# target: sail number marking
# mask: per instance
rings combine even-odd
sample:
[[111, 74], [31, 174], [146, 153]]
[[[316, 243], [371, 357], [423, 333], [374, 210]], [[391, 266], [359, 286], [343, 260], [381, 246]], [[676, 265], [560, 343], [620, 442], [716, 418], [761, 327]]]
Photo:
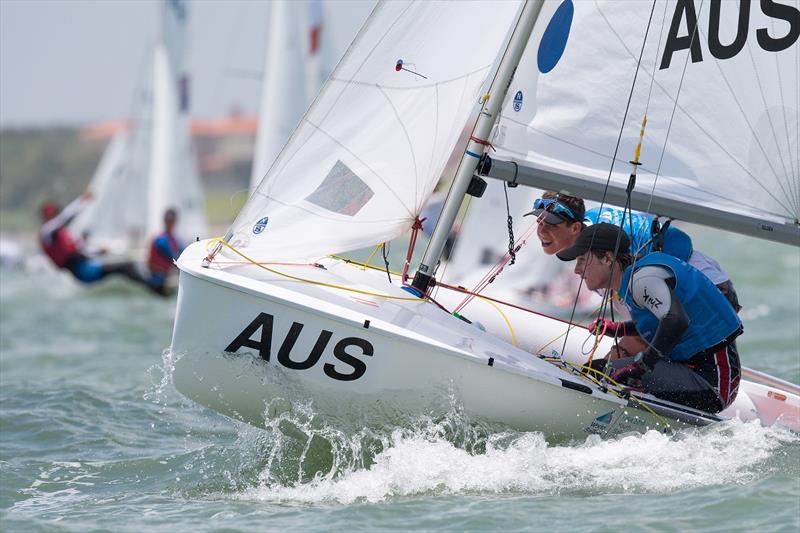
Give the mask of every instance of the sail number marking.
[[[332, 350], [332, 354], [337, 360], [337, 364], [325, 363], [322, 370], [328, 377], [340, 381], [353, 381], [362, 377], [366, 370], [366, 364], [359, 356], [373, 356], [375, 347], [368, 341], [358, 337], [347, 337], [337, 341]], [[334, 333], [323, 329], [318, 335], [312, 348], [303, 360], [291, 359], [292, 351], [306, 325], [298, 322], [293, 322], [287, 334], [280, 344], [277, 355], [277, 362], [287, 368], [295, 370], [305, 370], [313, 367], [320, 361]], [[226, 352], [233, 353], [244, 347], [254, 349], [264, 361], [271, 361], [274, 315], [262, 312], [247, 325], [225, 349]], [[343, 364], [350, 368], [342, 368]]]

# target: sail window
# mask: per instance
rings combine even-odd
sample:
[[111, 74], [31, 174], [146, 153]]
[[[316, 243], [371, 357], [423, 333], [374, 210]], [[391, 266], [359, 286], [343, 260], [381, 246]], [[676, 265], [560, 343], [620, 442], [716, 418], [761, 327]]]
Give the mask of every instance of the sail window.
[[375, 192], [347, 166], [339, 160], [335, 164], [317, 189], [306, 197], [306, 201], [333, 212], [344, 215], [353, 216], [372, 198]]

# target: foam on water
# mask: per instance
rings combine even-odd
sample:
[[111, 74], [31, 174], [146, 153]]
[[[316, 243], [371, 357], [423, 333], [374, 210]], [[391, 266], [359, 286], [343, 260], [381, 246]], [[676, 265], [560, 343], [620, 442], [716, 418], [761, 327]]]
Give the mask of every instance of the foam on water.
[[[590, 435], [584, 443], [561, 446], [549, 446], [541, 434], [504, 432], [485, 435], [475, 430], [470, 441], [453, 442], [452, 430], [455, 419], [449, 418], [437, 423], [429, 419], [412, 428], [394, 428], [382, 437], [377, 432], [370, 435], [380, 451], [361, 463], [352, 459], [363, 448], [366, 432], [348, 438], [341, 434], [330, 440], [335, 464], [326, 472], [319, 472], [308, 481], [301, 474], [291, 480], [276, 474], [274, 458], [285, 452], [289, 437], [270, 438], [263, 450], [270, 456], [259, 475], [259, 483], [235, 495], [236, 499], [304, 503], [335, 502], [345, 504], [361, 501], [378, 502], [407, 496], [495, 493], [541, 494], [658, 493], [714, 485], [742, 484], [784, 467], [776, 465], [776, 451], [785, 446], [796, 451], [800, 437], [781, 429], [760, 427], [757, 423], [727, 422], [700, 430], [686, 431], [670, 437], [653, 431], [608, 441]], [[296, 461], [300, 466], [310, 458], [306, 447]], [[800, 474], [800, 467], [789, 460], [789, 468]], [[349, 459], [337, 463], [336, 454]]]
[[[422, 496], [514, 493], [538, 495], [632, 493], [662, 493], [703, 487], [744, 484], [773, 473], [790, 471], [800, 476], [800, 466], [793, 459], [800, 451], [800, 436], [779, 428], [765, 428], [756, 423], [731, 421], [700, 429], [686, 430], [671, 436], [653, 431], [606, 440], [592, 434], [582, 442], [563, 445], [548, 444], [541, 433], [505, 431], [473, 421], [463, 411], [454, 393], [449, 396], [449, 412], [441, 417], [421, 416], [399, 422], [395, 417], [357, 428], [347, 428], [325, 418], [295, 390], [285, 389], [286, 398], [276, 398], [265, 407], [266, 427], [261, 429], [237, 423], [238, 439], [234, 446], [241, 462], [235, 472], [226, 472], [225, 488], [207, 487], [213, 494], [242, 501], [260, 501], [284, 504], [383, 502], [405, 497]], [[177, 357], [165, 350], [160, 375], [146, 396], [153, 402], [165, 404], [175, 393], [169, 380]], [[201, 456], [195, 463], [205, 463]]]

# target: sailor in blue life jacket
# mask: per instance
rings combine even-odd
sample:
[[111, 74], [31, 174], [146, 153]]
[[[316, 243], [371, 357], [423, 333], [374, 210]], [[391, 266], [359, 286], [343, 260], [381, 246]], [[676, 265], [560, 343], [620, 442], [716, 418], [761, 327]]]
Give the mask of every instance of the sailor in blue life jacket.
[[535, 201], [531, 212], [525, 214], [538, 216], [537, 235], [546, 254], [552, 255], [572, 245], [584, 226], [604, 222], [622, 226], [631, 242], [630, 254], [640, 259], [653, 251], [662, 251], [687, 262], [699, 270], [711, 280], [726, 297], [737, 313], [741, 308], [737, 295], [729, 276], [717, 261], [694, 248], [690, 237], [686, 233], [667, 222], [662, 225], [654, 215], [608, 206], [594, 208], [586, 211], [583, 199], [563, 193], [548, 191]]
[[167, 279], [170, 272], [174, 267], [174, 262], [182, 252], [183, 248], [173, 233], [177, 220], [177, 211], [173, 208], [168, 208], [164, 214], [164, 231], [154, 238], [151, 243], [147, 262], [150, 273], [150, 284], [155, 291], [163, 296], [167, 296], [170, 292], [167, 287]]
[[733, 402], [737, 394], [741, 371], [735, 340], [742, 331], [742, 324], [733, 308], [714, 284], [698, 270], [680, 259], [662, 252], [653, 252], [636, 261], [628, 252], [630, 244], [627, 234], [617, 226], [609, 223], [600, 223], [586, 227], [577, 238], [574, 245], [558, 253], [558, 258], [565, 261], [577, 260], [574, 272], [581, 276], [589, 289], [614, 289], [629, 310], [632, 320], [627, 322], [614, 322], [601, 318], [592, 326], [611, 336], [639, 335], [646, 343], [646, 348], [634, 356], [612, 361], [612, 379], [663, 399], [712, 413], [720, 412]]
[[[597, 207], [586, 212], [583, 199], [564, 193], [548, 191], [534, 202], [534, 209], [529, 213], [537, 216], [537, 235], [546, 254], [553, 255], [573, 245], [581, 231], [587, 226], [599, 222], [607, 222], [622, 225], [632, 243], [629, 252], [638, 259], [653, 251], [662, 251], [686, 261], [707, 276], [725, 296], [737, 312], [741, 309], [737, 295], [729, 276], [715, 260], [694, 249], [690, 236], [667, 223], [660, 225], [654, 216], [646, 213], [628, 212], [620, 208], [605, 206], [601, 210]], [[605, 358], [613, 359], [632, 355], [646, 348], [645, 342], [633, 335], [619, 340]], [[621, 302], [612, 301], [612, 308], [621, 315], [627, 315], [627, 310]]]
[[698, 250], [694, 249], [691, 238], [686, 233], [671, 225], [670, 220], [661, 225], [654, 215], [609, 206], [587, 210], [584, 219], [584, 225], [606, 222], [622, 227], [631, 241], [630, 253], [636, 258], [641, 258], [654, 251], [664, 252], [690, 264], [702, 272], [726, 297], [737, 313], [742, 309], [738, 301], [738, 297], [729, 276], [717, 261]]
[[120, 262], [101, 262], [84, 249], [84, 245], [73, 237], [67, 226], [85, 207], [92, 198], [91, 192], [87, 191], [62, 209], [53, 202], [44, 202], [40, 209], [41, 218], [43, 223], [39, 232], [39, 241], [43, 251], [59, 269], [64, 269], [68, 271], [78, 280], [87, 284], [91, 284], [101, 280], [108, 275], [123, 275], [132, 281], [149, 286], [148, 282], [139, 272], [134, 263], [128, 261]]

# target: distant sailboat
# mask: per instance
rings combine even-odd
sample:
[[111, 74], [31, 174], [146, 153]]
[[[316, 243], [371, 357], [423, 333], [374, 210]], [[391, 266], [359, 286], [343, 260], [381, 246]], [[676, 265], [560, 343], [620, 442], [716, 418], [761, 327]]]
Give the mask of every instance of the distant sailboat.
[[255, 145], [255, 152], [250, 183], [251, 191], [257, 187], [296, 127], [322, 84], [320, 49], [322, 26], [322, 9], [320, 0], [305, 2], [285, 0], [276, 0], [270, 3], [270, 14], [259, 116], [259, 125]]
[[167, 0], [162, 3], [162, 30], [153, 51], [152, 77], [147, 92], [137, 94], [129, 129], [119, 132], [112, 138], [90, 183], [89, 190], [93, 192], [93, 201], [72, 221], [70, 228], [78, 235], [86, 235], [93, 247], [104, 248], [115, 255], [142, 260], [150, 239], [162, 230], [164, 213], [170, 206], [178, 210], [177, 236], [185, 240], [208, 234], [201, 182], [189, 130], [188, 78], [185, 69], [185, 35], [188, 18], [186, 4], [179, 0]]
[[[743, 380], [737, 401], [720, 414], [711, 414], [588, 378], [573, 367], [586, 361], [588, 347], [602, 356], [612, 347], [610, 338], [595, 343], [584, 328], [548, 317], [531, 316], [516, 333], [525, 335], [528, 352], [445, 311], [421, 295], [431, 288], [445, 241], [482, 155], [494, 144], [492, 165], [480, 169], [498, 179], [546, 189], [566, 189], [591, 199], [625, 205], [629, 165], [614, 149], [619, 133], [632, 149], [641, 125], [623, 118], [631, 88], [636, 109], [650, 118], [653, 147], [633, 194], [633, 207], [797, 245], [800, 239], [797, 166], [791, 160], [798, 147], [796, 86], [777, 79], [798, 80], [796, 8], [785, 6], [742, 18], [732, 4], [710, 3], [700, 20], [692, 2], [564, 2], [549, 4], [537, 1], [493, 3], [490, 10], [478, 2], [380, 2], [271, 168], [222, 240], [192, 244], [179, 259], [180, 291], [172, 342], [175, 387], [183, 394], [223, 414], [261, 426], [275, 402], [311, 399], [320, 414], [365, 423], [389, 414], [439, 413], [453, 395], [470, 416], [559, 439], [702, 426], [734, 417], [800, 429], [800, 388], [770, 377], [764, 384]], [[460, 159], [443, 211], [411, 287], [404, 276], [353, 265], [329, 254], [375, 245], [417, 231], [419, 215], [453, 153]], [[698, 26], [717, 56], [703, 60], [682, 28]], [[734, 35], [744, 19], [751, 44], [719, 45], [719, 34]], [[637, 80], [638, 56], [643, 43], [650, 58], [658, 54], [662, 68], [646, 66]], [[609, 167], [613, 170], [609, 196], [604, 194]], [[652, 5], [658, 14], [649, 32]], [[766, 150], [760, 139], [776, 137]]]

